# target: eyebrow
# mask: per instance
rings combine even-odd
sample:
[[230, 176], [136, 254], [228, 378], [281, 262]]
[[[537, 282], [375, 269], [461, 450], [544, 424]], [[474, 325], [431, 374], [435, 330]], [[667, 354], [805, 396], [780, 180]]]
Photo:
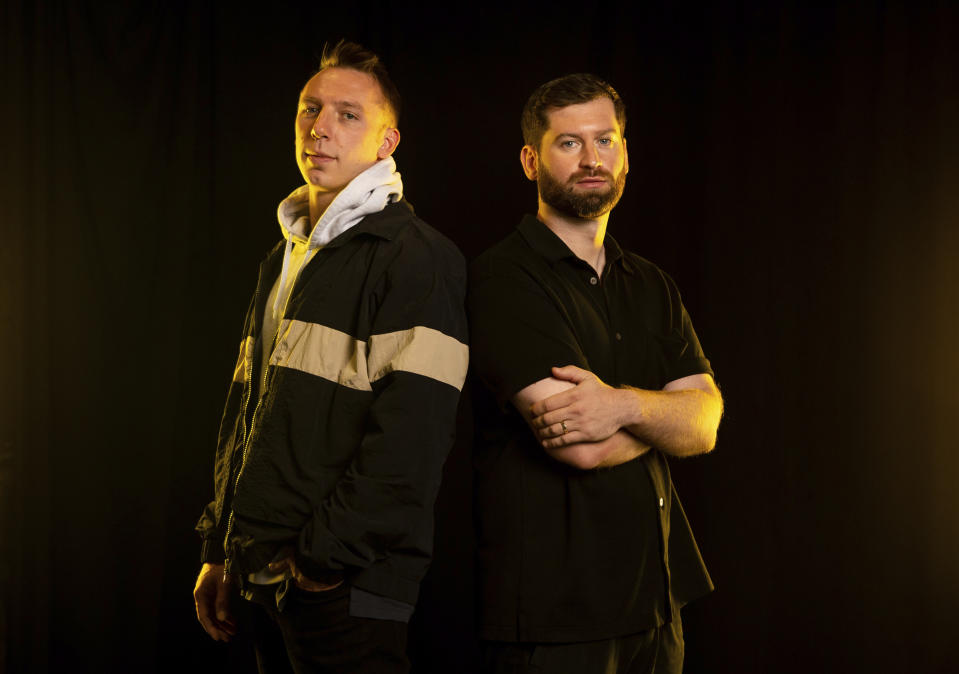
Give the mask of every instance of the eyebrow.
[[[557, 135], [557, 140], [564, 138], [570, 138], [578, 140], [583, 140], [582, 136], [570, 132], [565, 133], [561, 133]], [[610, 134], [617, 135], [618, 133], [614, 127], [611, 127], [604, 130], [597, 132], [596, 135], [601, 136], [609, 135]]]
[[[358, 102], [346, 100], [341, 100], [339, 101], [333, 101], [332, 104], [337, 107], [342, 108], [348, 108], [360, 110], [363, 110], [363, 106]], [[303, 96], [300, 100], [301, 103], [308, 103], [322, 105], [323, 102], [311, 96]]]

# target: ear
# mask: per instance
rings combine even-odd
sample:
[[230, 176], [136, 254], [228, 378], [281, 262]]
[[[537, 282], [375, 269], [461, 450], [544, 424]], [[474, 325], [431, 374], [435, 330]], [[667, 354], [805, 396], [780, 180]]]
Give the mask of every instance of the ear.
[[391, 156], [396, 149], [400, 141], [400, 133], [398, 129], [390, 127], [386, 129], [382, 143], [377, 152], [377, 158], [382, 159]]
[[520, 159], [525, 175], [530, 180], [534, 182], [537, 178], [538, 158], [535, 150], [531, 146], [527, 145], [521, 149]]
[[624, 137], [622, 140], [623, 145], [624, 159], [624, 169], [627, 174], [629, 170], [629, 166], [627, 146], [626, 140]]

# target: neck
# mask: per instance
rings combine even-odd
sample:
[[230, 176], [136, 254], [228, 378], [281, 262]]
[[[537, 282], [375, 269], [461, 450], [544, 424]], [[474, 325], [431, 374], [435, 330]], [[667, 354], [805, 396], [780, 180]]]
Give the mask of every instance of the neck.
[[314, 227], [330, 204], [339, 192], [322, 191], [311, 189], [309, 193], [309, 202], [310, 228]]
[[605, 256], [604, 241], [609, 214], [604, 214], [596, 218], [580, 218], [560, 213], [540, 199], [537, 218], [541, 221], [563, 241], [577, 257], [585, 261], [601, 276], [605, 264]]

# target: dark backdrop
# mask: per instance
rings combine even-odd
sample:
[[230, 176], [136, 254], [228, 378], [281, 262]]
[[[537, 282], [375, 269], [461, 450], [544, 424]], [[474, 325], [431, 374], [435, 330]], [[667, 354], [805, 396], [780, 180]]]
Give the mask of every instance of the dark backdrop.
[[[955, 672], [955, 606], [959, 596], [959, 519], [957, 259], [959, 252], [959, 16], [951, 3], [737, 2], [699, 6], [664, 1], [457, 7], [406, 7], [399, 3], [266, 3], [253, 11], [234, 3], [4, 1], [0, 7], [2, 179], [0, 453], [0, 658], [9, 672], [243, 672], [244, 651], [211, 643], [194, 619], [191, 592], [199, 561], [193, 525], [210, 492], [213, 441], [257, 262], [278, 237], [274, 207], [299, 181], [292, 152], [294, 103], [326, 40], [355, 38], [384, 56], [406, 100], [397, 160], [411, 203], [471, 257], [504, 235], [536, 201], [519, 168], [519, 110], [533, 86], [568, 71], [592, 70], [609, 78], [628, 103], [631, 171], [625, 196], [609, 222], [613, 236], [674, 274], [726, 397], [727, 411], [715, 454], [674, 464], [675, 479], [718, 590], [685, 610], [688, 672]], [[412, 626], [411, 647], [420, 672], [469, 672], [474, 645], [469, 487], [470, 418], [465, 405], [438, 510], [436, 560]]]

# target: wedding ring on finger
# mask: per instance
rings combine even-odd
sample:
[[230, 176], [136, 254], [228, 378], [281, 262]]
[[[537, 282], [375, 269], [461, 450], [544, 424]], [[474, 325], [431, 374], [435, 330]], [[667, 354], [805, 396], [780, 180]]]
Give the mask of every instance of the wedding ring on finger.
[[568, 431], [568, 430], [565, 419], [561, 423], [562, 433], [565, 435]]

